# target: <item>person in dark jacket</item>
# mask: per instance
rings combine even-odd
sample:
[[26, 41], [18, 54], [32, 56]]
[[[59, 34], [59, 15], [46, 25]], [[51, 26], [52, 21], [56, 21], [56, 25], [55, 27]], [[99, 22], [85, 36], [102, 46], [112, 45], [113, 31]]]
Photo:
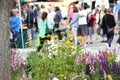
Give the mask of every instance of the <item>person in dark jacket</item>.
[[64, 21], [62, 17], [61, 10], [60, 11], [59, 7], [55, 7], [55, 11], [56, 13], [53, 20], [54, 20], [54, 30], [56, 33], [60, 41], [62, 38], [63, 38], [61, 34], [59, 33], [64, 32], [65, 32], [65, 36], [64, 34], [65, 38], [67, 36], [66, 31], [66, 25], [64, 25]]
[[104, 17], [103, 18], [101, 27], [103, 30], [103, 34], [107, 34], [107, 41], [105, 42], [107, 42], [109, 47], [111, 47], [111, 44], [114, 37], [114, 28], [116, 25], [116, 23], [114, 17], [111, 13], [111, 10], [110, 9], [106, 9], [106, 13]]
[[28, 34], [29, 38], [30, 38], [34, 39], [33, 32], [33, 24], [34, 16], [33, 12], [31, 8], [31, 6], [27, 6], [29, 7], [25, 9], [27, 9], [26, 19], [25, 17], [25, 23], [27, 24], [28, 30]]

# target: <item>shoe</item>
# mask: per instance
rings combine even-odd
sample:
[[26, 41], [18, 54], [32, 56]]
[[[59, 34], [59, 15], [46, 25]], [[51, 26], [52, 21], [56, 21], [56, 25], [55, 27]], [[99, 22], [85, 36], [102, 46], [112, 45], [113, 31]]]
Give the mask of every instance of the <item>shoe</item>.
[[93, 42], [90, 42], [90, 44], [93, 44]]
[[101, 43], [102, 43], [106, 41], [101, 41]]

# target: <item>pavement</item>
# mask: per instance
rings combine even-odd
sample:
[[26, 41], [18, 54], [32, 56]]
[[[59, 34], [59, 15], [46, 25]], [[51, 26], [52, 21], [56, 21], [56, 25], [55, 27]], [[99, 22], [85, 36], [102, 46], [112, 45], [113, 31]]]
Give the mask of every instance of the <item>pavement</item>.
[[[117, 35], [114, 36], [114, 39], [112, 43], [112, 47], [109, 49], [106, 47], [106, 43], [101, 43], [100, 40], [99, 36], [95, 34], [93, 36], [93, 44], [87, 44], [87, 45], [84, 49], [84, 51], [86, 51], [90, 52], [94, 54], [97, 54], [99, 50], [109, 50], [113, 51], [112, 50], [116, 49], [116, 50], [118, 57], [119, 59], [120, 57], [120, 45], [116, 43], [117, 40], [119, 36]], [[36, 51], [36, 48], [30, 47], [29, 48], [19, 49], [17, 49], [18, 53], [17, 55], [23, 58], [24, 59], [26, 59], [29, 53], [33, 51]], [[31, 41], [32, 45], [33, 46], [35, 46], [35, 40]], [[95, 39], [99, 38], [98, 39], [98, 40]]]

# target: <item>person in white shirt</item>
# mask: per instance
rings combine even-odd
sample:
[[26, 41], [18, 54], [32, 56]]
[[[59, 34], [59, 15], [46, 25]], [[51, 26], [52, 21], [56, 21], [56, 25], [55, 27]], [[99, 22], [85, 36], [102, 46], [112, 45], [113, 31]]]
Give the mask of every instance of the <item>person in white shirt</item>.
[[55, 12], [50, 5], [48, 8], [48, 20], [52, 23], [50, 24], [54, 25], [54, 21], [53, 20], [56, 13]]
[[78, 25], [79, 23], [78, 32], [78, 37], [79, 35], [83, 36], [84, 42], [84, 47], [86, 47], [87, 39], [88, 32], [87, 21], [87, 11], [83, 9], [83, 5], [81, 4], [79, 4], [79, 18]]

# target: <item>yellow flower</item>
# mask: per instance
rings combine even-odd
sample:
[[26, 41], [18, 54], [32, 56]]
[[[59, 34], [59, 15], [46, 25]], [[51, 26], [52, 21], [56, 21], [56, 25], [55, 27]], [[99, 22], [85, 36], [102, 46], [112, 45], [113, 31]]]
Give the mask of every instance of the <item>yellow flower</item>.
[[65, 39], [61, 39], [63, 40], [60, 40], [60, 42], [65, 42]]
[[46, 38], [46, 36], [42, 36], [41, 38]]
[[58, 36], [53, 36], [52, 39], [57, 40], [58, 38]]
[[26, 45], [30, 43], [28, 42], [25, 43]]
[[83, 40], [82, 39], [82, 36], [78, 36], [77, 39], [79, 41]]
[[68, 38], [71, 39], [73, 38], [73, 35], [69, 35]]
[[71, 30], [67, 29], [69, 30], [66, 30], [67, 33], [71, 33]]
[[64, 32], [60, 32], [61, 35], [64, 35], [66, 33]]
[[62, 48], [62, 45], [58, 45], [58, 49]]
[[108, 80], [113, 80], [111, 75], [107, 75]]
[[69, 41], [67, 41], [66, 44], [69, 45], [73, 44], [73, 42]]
[[49, 34], [45, 37], [50, 38], [52, 36]]

